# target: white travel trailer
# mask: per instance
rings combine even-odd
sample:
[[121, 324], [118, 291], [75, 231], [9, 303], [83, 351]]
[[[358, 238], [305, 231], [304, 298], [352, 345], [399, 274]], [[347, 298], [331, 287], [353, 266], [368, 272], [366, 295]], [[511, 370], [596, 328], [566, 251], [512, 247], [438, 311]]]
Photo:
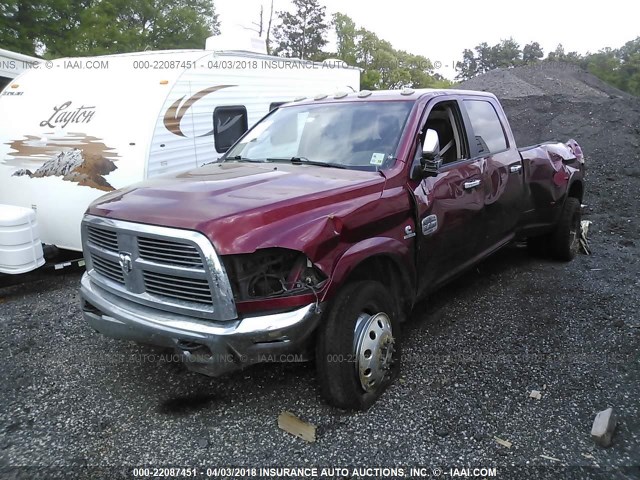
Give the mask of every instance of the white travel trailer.
[[14, 79], [0, 94], [0, 273], [24, 273], [44, 264], [42, 244], [81, 252], [80, 225], [83, 213], [91, 202], [107, 192], [159, 175], [184, 171], [215, 160], [250, 126], [278, 105], [301, 97], [359, 88], [360, 71], [336, 62], [315, 63], [266, 55], [263, 41], [231, 50], [221, 37], [211, 37], [205, 50], [146, 52], [95, 57], [62, 59], [42, 63]]
[[0, 48], [0, 90], [13, 79], [25, 71], [34, 67], [39, 64], [42, 60], [37, 58], [21, 54]]

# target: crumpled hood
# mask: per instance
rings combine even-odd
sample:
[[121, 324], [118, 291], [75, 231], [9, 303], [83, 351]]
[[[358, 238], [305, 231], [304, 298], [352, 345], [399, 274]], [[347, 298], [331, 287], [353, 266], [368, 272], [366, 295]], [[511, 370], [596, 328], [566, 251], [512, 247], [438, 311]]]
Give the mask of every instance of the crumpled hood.
[[156, 178], [106, 195], [90, 206], [88, 213], [121, 220], [200, 231], [209, 237], [220, 254], [250, 253], [259, 248], [282, 247], [304, 251], [311, 257], [319, 254], [318, 249], [331, 248], [327, 243], [340, 234], [347, 222], [349, 228], [357, 228], [359, 214], [374, 209], [384, 187], [385, 178], [377, 172], [356, 171], [306, 165], [237, 163], [233, 162], [205, 166], [176, 176]]

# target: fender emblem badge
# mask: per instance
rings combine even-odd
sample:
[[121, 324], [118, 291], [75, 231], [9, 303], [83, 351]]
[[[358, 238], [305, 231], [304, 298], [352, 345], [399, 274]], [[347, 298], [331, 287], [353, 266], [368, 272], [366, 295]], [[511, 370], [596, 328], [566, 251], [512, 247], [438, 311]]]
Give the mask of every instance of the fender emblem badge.
[[425, 235], [429, 235], [434, 233], [438, 228], [438, 221], [436, 215], [430, 215], [422, 219], [421, 223], [422, 229], [422, 233]]
[[404, 230], [405, 232], [404, 239], [408, 239], [416, 236], [416, 234], [417, 233], [413, 232], [412, 227], [411, 225], [407, 225]]

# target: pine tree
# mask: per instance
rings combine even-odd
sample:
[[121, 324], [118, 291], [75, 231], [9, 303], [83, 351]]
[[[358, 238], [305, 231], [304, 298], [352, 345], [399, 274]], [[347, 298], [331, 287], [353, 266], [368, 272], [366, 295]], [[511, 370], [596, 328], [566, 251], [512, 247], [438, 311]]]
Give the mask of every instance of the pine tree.
[[543, 50], [538, 42], [533, 42], [524, 46], [522, 53], [522, 59], [525, 64], [533, 63], [543, 58], [544, 54]]
[[467, 80], [478, 74], [478, 64], [473, 51], [469, 49], [465, 49], [463, 52], [463, 60], [456, 63], [456, 68], [458, 72], [455, 79]]
[[333, 24], [335, 28], [337, 40], [337, 56], [348, 64], [351, 65], [356, 65], [357, 61], [357, 38], [358, 34], [355, 22], [351, 18], [344, 14], [340, 13], [336, 13], [333, 17]]
[[318, 0], [292, 0], [296, 11], [292, 13], [281, 11], [277, 13], [280, 23], [274, 30], [276, 45], [275, 53], [281, 56], [315, 60], [319, 60], [322, 55], [322, 48], [327, 44], [326, 35], [329, 26], [325, 23], [325, 7], [320, 5]]

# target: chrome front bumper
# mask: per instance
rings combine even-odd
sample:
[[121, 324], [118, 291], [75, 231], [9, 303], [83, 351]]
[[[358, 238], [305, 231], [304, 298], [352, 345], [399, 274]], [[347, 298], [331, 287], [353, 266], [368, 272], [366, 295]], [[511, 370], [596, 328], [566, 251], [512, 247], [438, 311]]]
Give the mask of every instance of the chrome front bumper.
[[126, 300], [107, 291], [93, 283], [86, 272], [81, 279], [81, 292], [83, 316], [94, 329], [106, 336], [148, 344], [173, 348], [180, 353], [187, 367], [191, 370], [212, 376], [218, 376], [252, 364], [273, 361], [286, 361], [304, 350], [321, 318], [323, 305], [310, 304], [293, 311], [268, 315], [250, 316], [231, 321], [219, 322], [203, 320], [155, 309]]

